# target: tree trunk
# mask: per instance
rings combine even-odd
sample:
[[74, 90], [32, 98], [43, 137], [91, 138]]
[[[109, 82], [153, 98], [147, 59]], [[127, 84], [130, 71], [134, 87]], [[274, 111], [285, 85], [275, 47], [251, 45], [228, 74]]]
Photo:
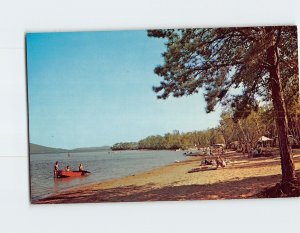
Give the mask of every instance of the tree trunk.
[[267, 52], [268, 62], [270, 65], [269, 69], [270, 77], [270, 87], [272, 94], [272, 100], [274, 109], [277, 128], [279, 145], [280, 151], [281, 160], [282, 178], [282, 183], [288, 182], [292, 182], [296, 179], [295, 170], [292, 154], [291, 152], [291, 148], [288, 137], [288, 126], [286, 109], [285, 105], [280, 77], [278, 59], [278, 52], [276, 47], [272, 45]]
[[240, 129], [242, 132], [244, 139], [245, 143], [245, 147], [243, 149], [243, 156], [245, 152], [246, 153], [247, 153], [249, 158], [250, 156], [251, 158], [251, 150], [249, 145], [250, 145], [249, 139], [246, 135], [243, 129], [239, 120], [238, 119], [238, 124]]

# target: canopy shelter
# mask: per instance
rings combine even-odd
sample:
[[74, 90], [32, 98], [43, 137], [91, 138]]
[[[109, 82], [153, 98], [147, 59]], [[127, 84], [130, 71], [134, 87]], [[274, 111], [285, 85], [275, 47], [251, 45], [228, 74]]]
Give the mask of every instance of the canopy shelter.
[[239, 142], [238, 141], [234, 141], [229, 143], [229, 147], [232, 149], [237, 149], [239, 146]]
[[273, 141], [273, 139], [263, 136], [261, 136], [258, 140], [258, 142], [264, 142], [269, 141]]
[[269, 142], [270, 143], [274, 141], [274, 140], [265, 136], [261, 136], [258, 140], [258, 143], [260, 143], [262, 147], [267, 146], [267, 144], [270, 146]]

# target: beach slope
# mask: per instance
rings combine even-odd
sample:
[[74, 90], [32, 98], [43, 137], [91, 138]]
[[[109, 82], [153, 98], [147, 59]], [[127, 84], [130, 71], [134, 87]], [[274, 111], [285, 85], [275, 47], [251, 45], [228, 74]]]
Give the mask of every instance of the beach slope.
[[[40, 204], [53, 203], [71, 203], [112, 202], [158, 201], [194, 200], [233, 199], [255, 198], [257, 194], [265, 189], [273, 186], [281, 180], [281, 173], [280, 160], [279, 156], [256, 158], [249, 158], [238, 153], [231, 153], [225, 156], [231, 161], [225, 168], [220, 168], [216, 169], [211, 166], [201, 166], [200, 161], [204, 158], [200, 157], [194, 157], [184, 161], [178, 162], [146, 172], [108, 181], [67, 190], [43, 199], [32, 201], [32, 203]], [[299, 177], [300, 165], [300, 153], [296, 153], [294, 157], [297, 172]]]

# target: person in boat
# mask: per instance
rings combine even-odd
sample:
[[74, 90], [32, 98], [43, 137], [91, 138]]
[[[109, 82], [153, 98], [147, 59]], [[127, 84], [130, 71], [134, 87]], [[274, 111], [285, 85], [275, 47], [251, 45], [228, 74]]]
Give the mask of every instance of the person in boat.
[[54, 174], [54, 178], [56, 178], [58, 175], [59, 168], [58, 161], [56, 161], [54, 165], [54, 172], [53, 170]]
[[68, 165], [65, 170], [66, 171], [70, 171], [70, 169], [69, 165]]
[[82, 164], [80, 163], [79, 167], [79, 171], [84, 171], [84, 168]]

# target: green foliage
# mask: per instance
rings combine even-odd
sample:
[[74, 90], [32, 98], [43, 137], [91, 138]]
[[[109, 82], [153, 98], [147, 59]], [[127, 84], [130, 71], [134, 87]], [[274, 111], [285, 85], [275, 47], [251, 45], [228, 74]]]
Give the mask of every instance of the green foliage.
[[123, 143], [118, 143], [114, 144], [111, 148], [113, 150], [134, 150], [138, 149], [138, 144], [134, 142], [121, 142]]
[[[280, 149], [283, 182], [293, 182], [296, 178], [288, 134], [289, 128], [288, 119], [290, 115], [289, 123], [295, 122], [299, 125], [286, 109], [289, 101], [293, 96], [297, 96], [296, 102], [299, 102], [298, 67], [297, 26], [275, 26], [271, 27], [217, 28], [195, 29], [161, 30], [149, 30], [148, 35], [152, 37], [163, 38], [167, 40], [166, 44], [167, 50], [163, 54], [164, 64], [155, 68], [154, 72], [163, 78], [159, 86], [153, 87], [159, 98], [165, 99], [171, 94], [175, 97], [197, 93], [200, 88], [204, 89], [204, 96], [207, 103], [206, 112], [214, 111], [217, 104], [231, 108], [232, 118], [238, 125], [243, 135], [247, 149], [262, 131], [257, 118], [253, 113], [258, 111], [260, 102], [272, 101], [273, 106]], [[239, 119], [245, 119], [245, 123], [250, 129], [243, 127]], [[237, 94], [231, 91], [238, 88], [242, 94]]]
[[[138, 142], [129, 142], [117, 143], [113, 145], [112, 150], [135, 150], [139, 149], [158, 150], [172, 150], [181, 149], [186, 150], [190, 148], [198, 148], [211, 146], [215, 144], [225, 144], [228, 148], [231, 143], [237, 141], [241, 144], [248, 145], [251, 147], [255, 147], [259, 137], [264, 136], [271, 138], [275, 138], [277, 134], [276, 124], [273, 112], [270, 105], [265, 105], [258, 108], [257, 111], [253, 111], [246, 117], [237, 121], [234, 118], [233, 111], [228, 110], [222, 112], [220, 121], [218, 127], [206, 130], [181, 133], [177, 130], [175, 130], [171, 133], [167, 133], [163, 136], [158, 135], [146, 137]], [[299, 133], [300, 131], [299, 124], [300, 109], [298, 101], [288, 108], [289, 115], [290, 135], [299, 142]]]
[[[278, 49], [280, 72], [283, 88], [286, 92], [285, 96], [298, 96], [299, 91], [298, 87], [297, 34], [297, 28], [293, 26], [278, 27], [245, 27], [193, 29], [149, 30], [147, 36], [166, 39], [166, 51], [162, 54], [164, 59], [164, 64], [156, 67], [154, 72], [163, 78], [159, 86], [153, 87], [154, 91], [160, 94], [156, 97], [164, 99], [172, 94], [175, 97], [197, 93], [201, 87], [204, 89], [204, 95], [207, 102], [206, 111], [210, 112], [214, 110], [215, 106], [219, 103], [224, 106], [230, 106], [233, 112], [233, 116], [235, 120], [247, 117], [253, 110], [258, 110], [258, 98], [263, 101], [269, 101], [271, 98], [269, 84], [270, 75], [269, 70], [272, 65], [267, 58], [267, 51], [275, 42]], [[237, 94], [233, 94], [233, 89], [240, 89], [241, 93]]]
[[298, 144], [300, 144], [300, 104], [298, 100], [299, 97], [296, 94], [296, 98], [294, 95], [293, 97], [288, 99], [289, 101], [287, 106], [288, 106], [287, 110], [287, 114], [289, 129], [289, 134], [294, 136], [293, 137], [298, 141]]
[[[277, 135], [277, 131], [275, 119], [272, 107], [269, 105], [266, 105], [259, 107], [257, 111], [253, 111], [250, 115], [243, 119], [236, 121], [234, 119], [232, 111], [225, 111], [221, 114], [221, 118], [219, 126], [217, 129], [223, 137], [226, 145], [229, 146], [230, 142], [238, 141], [242, 144], [249, 144], [250, 147], [255, 147], [257, 140], [262, 136], [266, 136], [274, 139]], [[295, 140], [293, 146], [297, 146], [300, 142], [299, 137], [300, 128], [299, 119], [300, 114], [299, 101], [293, 104], [289, 103], [288, 113], [289, 133], [293, 138]]]
[[157, 150], [166, 149], [166, 143], [165, 138], [159, 135], [155, 136], [150, 136], [144, 139], [139, 141], [138, 144], [139, 149], [150, 149]]
[[206, 147], [218, 143], [224, 143], [223, 137], [218, 131], [217, 129], [208, 129], [208, 130], [183, 133], [179, 133], [179, 131], [175, 130], [171, 133], [167, 133], [163, 136], [158, 135], [154, 136], [149, 136], [141, 140], [137, 143], [132, 142], [130, 143], [116, 143], [112, 148], [112, 150], [133, 150], [137, 149], [160, 150], [174, 150], [181, 149], [185, 150], [190, 148], [201, 147]]

